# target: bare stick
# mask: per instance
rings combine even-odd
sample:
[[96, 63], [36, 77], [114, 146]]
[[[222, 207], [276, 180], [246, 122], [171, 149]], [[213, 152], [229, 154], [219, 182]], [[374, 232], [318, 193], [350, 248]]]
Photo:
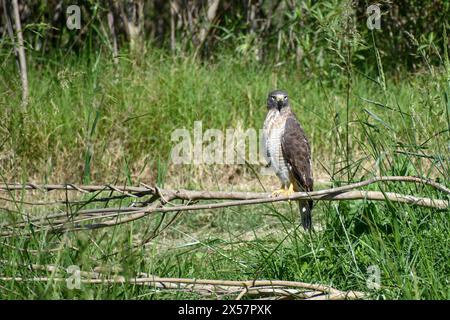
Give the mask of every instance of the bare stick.
[[[27, 191], [34, 190], [47, 191], [58, 190], [77, 191], [86, 193], [90, 192], [105, 191], [115, 191], [128, 195], [132, 194], [137, 197], [141, 196], [158, 194], [157, 188], [146, 186], [139, 187], [131, 186], [95, 185], [54, 184], [39, 184], [29, 183], [25, 184], [11, 183], [0, 184], [0, 191]], [[433, 187], [438, 190], [450, 195], [450, 188], [438, 183], [431, 179], [407, 176], [382, 176], [372, 178], [359, 182], [350, 184], [340, 187], [311, 192], [310, 195], [323, 195], [351, 190], [380, 182], [409, 182], [427, 185]], [[192, 200], [212, 199], [221, 200], [244, 200], [260, 198], [267, 196], [267, 193], [249, 192], [226, 192], [204, 191], [187, 190], [181, 189], [176, 190], [168, 189], [158, 189], [165, 195], [174, 194], [177, 199]]]
[[116, 33], [115, 29], [115, 25], [114, 12], [115, 12], [114, 7], [114, 3], [110, 0], [109, 1], [109, 9], [107, 15], [108, 24], [112, 41], [113, 59], [114, 64], [118, 64], [118, 47]]
[[[268, 294], [276, 296], [276, 295], [289, 296], [301, 298], [338, 299], [362, 299], [366, 295], [362, 292], [354, 291], [344, 292], [329, 286], [325, 285], [291, 281], [269, 280], [249, 280], [245, 281], [227, 280], [194, 279], [182, 278], [162, 278], [154, 276], [153, 277], [131, 278], [127, 279], [122, 276], [118, 276], [110, 278], [98, 278], [98, 274], [88, 279], [81, 279], [81, 283], [88, 284], [121, 284], [144, 285], [150, 285], [159, 289], [183, 289], [187, 291], [195, 292], [208, 295], [219, 294], [233, 294], [240, 293], [244, 288], [246, 294], [259, 295]], [[33, 282], [66, 282], [66, 278], [35, 277], [31, 278], [13, 277], [0, 277], [0, 281]]]
[[349, 191], [342, 194], [322, 196], [311, 196], [306, 193], [296, 193], [291, 196], [272, 198], [257, 199], [234, 201], [218, 203], [186, 206], [166, 207], [157, 208], [153, 207], [135, 211], [127, 211], [112, 215], [113, 219], [102, 222], [98, 224], [85, 226], [80, 226], [66, 230], [74, 231], [86, 229], [95, 229], [117, 225], [133, 221], [144, 217], [152, 213], [157, 212], [192, 211], [223, 208], [228, 207], [250, 205], [302, 199], [323, 200], [355, 200], [359, 199], [400, 202], [441, 209], [445, 209], [449, 207], [448, 201], [444, 200], [437, 200], [426, 198], [421, 198], [393, 193], [386, 193], [370, 191]]
[[22, 85], [22, 103], [25, 107], [28, 102], [29, 92], [27, 70], [25, 52], [24, 46], [23, 35], [22, 31], [19, 11], [18, 2], [17, 0], [12, 0], [13, 11], [13, 15], [15, 23], [15, 28], [17, 33], [18, 51], [20, 70], [21, 79]]
[[220, 0], [208, 0], [207, 3], [207, 9], [204, 24], [201, 28], [199, 32], [198, 39], [198, 43], [194, 56], [197, 56], [198, 52], [201, 50], [204, 45], [211, 30], [212, 25], [215, 18], [216, 18], [217, 12], [220, 2]]
[[18, 52], [15, 42], [14, 32], [13, 29], [10, 14], [10, 9], [6, 1], [7, 0], [2, 0], [4, 14], [6, 22], [6, 27], [13, 46], [13, 50], [16, 60], [17, 67], [20, 71], [20, 68]]
[[170, 4], [170, 44], [172, 53], [175, 52], [176, 48], [176, 20], [177, 14], [179, 10], [179, 6], [177, 2], [177, 0], [171, 0], [169, 6]]
[[[76, 190], [82, 192], [90, 192], [106, 190], [111, 190], [128, 196], [137, 197], [150, 193], [154, 197], [158, 196], [162, 199], [179, 199], [192, 201], [201, 200], [235, 200], [216, 203], [212, 203], [189, 205], [175, 205], [169, 202], [173, 206], [158, 206], [152, 205], [145, 207], [107, 208], [81, 210], [69, 216], [65, 213], [51, 213], [42, 216], [42, 222], [35, 231], [74, 231], [109, 227], [133, 221], [157, 212], [177, 212], [203, 210], [295, 200], [308, 199], [318, 201], [364, 200], [397, 202], [438, 209], [448, 209], [450, 205], [448, 200], [426, 198], [389, 192], [351, 190], [360, 187], [382, 181], [398, 181], [417, 182], [432, 186], [440, 191], [450, 194], [450, 190], [446, 187], [431, 180], [414, 177], [379, 177], [341, 187], [311, 192], [299, 192], [286, 196], [271, 198], [268, 193], [236, 192], [193, 191], [185, 190], [163, 190], [156, 187], [120, 187], [108, 185], [104, 186], [49, 185], [41, 185], [29, 184], [23, 185], [11, 184], [0, 185], [0, 190], [5, 190], [10, 192], [14, 190]], [[6, 226], [10, 228], [19, 228], [38, 219], [29, 219], [29, 220]], [[9, 230], [0, 234], [0, 236], [15, 236], [14, 230]]]
[[[421, 198], [393, 193], [386, 193], [370, 191], [348, 191], [337, 195], [315, 196], [311, 196], [306, 193], [297, 193], [293, 196], [287, 197], [270, 198], [233, 201], [218, 203], [182, 206], [166, 207], [158, 207], [152, 206], [140, 209], [136, 208], [131, 208], [134, 210], [128, 210], [128, 208], [116, 208], [117, 212], [113, 207], [107, 209], [110, 214], [104, 214], [105, 209], [90, 209], [88, 217], [75, 219], [71, 218], [52, 222], [40, 225], [41, 229], [35, 229], [34, 232], [50, 231], [55, 232], [89, 230], [115, 226], [137, 220], [157, 212], [174, 212], [191, 211], [211, 209], [267, 203], [284, 201], [289, 200], [310, 199], [315, 200], [355, 200], [359, 199], [400, 202], [441, 209], [449, 208], [449, 201], [425, 198]], [[1, 232], [0, 237], [8, 237], [18, 235], [13, 231]], [[83, 225], [79, 223], [109, 218], [109, 220]]]

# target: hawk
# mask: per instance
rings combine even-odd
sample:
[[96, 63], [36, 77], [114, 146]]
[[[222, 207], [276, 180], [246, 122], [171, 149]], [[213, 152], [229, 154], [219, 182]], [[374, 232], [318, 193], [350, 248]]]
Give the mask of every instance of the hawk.
[[[300, 191], [306, 192], [313, 191], [313, 181], [310, 146], [307, 138], [303, 129], [292, 110], [289, 104], [289, 99], [287, 93], [281, 90], [277, 90], [269, 93], [267, 102], [268, 112], [264, 122], [263, 133], [263, 145], [265, 158], [280, 180], [282, 185], [280, 189], [273, 192], [271, 196], [288, 195]], [[311, 212], [313, 205], [312, 200], [299, 200], [299, 206], [301, 222], [305, 230], [311, 230]]]

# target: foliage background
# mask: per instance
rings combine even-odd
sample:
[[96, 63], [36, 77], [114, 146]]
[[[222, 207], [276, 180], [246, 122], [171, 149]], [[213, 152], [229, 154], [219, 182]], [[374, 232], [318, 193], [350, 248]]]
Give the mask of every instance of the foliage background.
[[[192, 129], [194, 121], [202, 120], [203, 128], [260, 128], [265, 115], [265, 101], [268, 90], [283, 88], [289, 92], [293, 106], [311, 141], [317, 190], [378, 175], [415, 175], [433, 178], [447, 185], [450, 178], [450, 65], [448, 56], [450, 4], [446, 1], [380, 1], [382, 29], [371, 31], [366, 26], [368, 1], [221, 0], [40, 1], [19, 1], [29, 75], [30, 99], [25, 109], [21, 104], [21, 85], [12, 42], [6, 29], [5, 8], [11, 1], [0, 2], [0, 181], [7, 182], [146, 184], [178, 188], [228, 190], [250, 190], [275, 189], [279, 182], [273, 177], [257, 177], [249, 166], [174, 166], [168, 161], [172, 144], [170, 133], [176, 128]], [[88, 272], [100, 267], [130, 277], [142, 272], [162, 276], [231, 279], [284, 279], [329, 284], [344, 290], [362, 290], [379, 299], [450, 299], [449, 210], [435, 210], [385, 202], [356, 201], [318, 204], [314, 211], [315, 235], [307, 235], [297, 228], [297, 210], [288, 204], [205, 211], [180, 216], [148, 245], [133, 249], [164, 218], [146, 219], [107, 230], [63, 234], [35, 234], [31, 237], [0, 238], [0, 273], [5, 276], [31, 277], [44, 275], [32, 265], [51, 264], [64, 269], [73, 264]], [[93, 285], [70, 291], [62, 283], [20, 283], [0, 281], [0, 297], [9, 299], [106, 298], [198, 298], [182, 292], [166, 293], [147, 287], [127, 285]], [[34, 231], [27, 214], [42, 216], [53, 211], [80, 210], [80, 206], [31, 208], [18, 200], [27, 198], [23, 191], [7, 195], [16, 201], [0, 200], [0, 229], [12, 223], [25, 222], [25, 231]], [[448, 195], [420, 186], [387, 183], [371, 189], [447, 199]], [[81, 7], [81, 30], [67, 29], [65, 9], [74, 3]], [[381, 290], [367, 289], [367, 269], [374, 264], [381, 269]], [[29, 200], [55, 200], [65, 196], [32, 194]], [[108, 23], [108, 15], [114, 19], [114, 33]]]

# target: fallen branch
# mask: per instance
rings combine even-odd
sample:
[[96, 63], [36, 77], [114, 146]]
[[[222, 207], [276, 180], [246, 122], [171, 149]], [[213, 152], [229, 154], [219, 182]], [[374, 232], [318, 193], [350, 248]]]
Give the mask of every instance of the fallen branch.
[[[199, 191], [180, 189], [176, 190], [166, 189], [160, 189], [142, 184], [142, 187], [128, 186], [117, 186], [108, 184], [104, 185], [86, 185], [64, 184], [40, 184], [28, 183], [24, 184], [12, 183], [10, 184], [0, 184], [0, 191], [25, 191], [38, 190], [43, 192], [56, 190], [75, 191], [86, 193], [105, 191], [112, 191], [120, 193], [126, 196], [139, 197], [158, 194], [158, 189], [163, 195], [173, 194], [177, 199], [192, 200], [214, 199], [219, 200], [244, 200], [260, 198], [266, 196], [268, 193], [246, 192], [229, 192], [207, 191]], [[346, 185], [341, 187], [311, 192], [310, 195], [323, 195], [351, 190], [380, 182], [408, 182], [424, 184], [450, 195], [450, 188], [438, 183], [433, 180], [425, 178], [405, 176], [382, 176], [372, 178], [359, 182]]]
[[[104, 185], [87, 185], [65, 184], [42, 184], [28, 183], [24, 184], [14, 183], [0, 184], [0, 191], [27, 190], [34, 190], [47, 191], [58, 190], [77, 191], [86, 193], [98, 191], [112, 191], [133, 193], [156, 194], [156, 188], [141, 184], [141, 187], [129, 186], [116, 186], [108, 184]], [[369, 185], [378, 182], [409, 182], [420, 183], [431, 186], [450, 195], [450, 189], [443, 185], [431, 179], [418, 177], [404, 176], [382, 176], [380, 177], [375, 177], [359, 182], [346, 185], [346, 186], [335, 188], [335, 190], [347, 190], [350, 188], [355, 188]], [[230, 194], [243, 194], [243, 192], [208, 192], [206, 193], [225, 195], [229, 197]], [[164, 189], [159, 189], [162, 191], [168, 191]], [[256, 193], [250, 192], [247, 194], [254, 194]], [[205, 193], [202, 190], [197, 192]], [[189, 191], [180, 189], [179, 191]]]
[[[379, 182], [393, 182], [398, 181], [420, 183], [431, 186], [446, 194], [450, 194], [450, 189], [432, 180], [415, 177], [379, 177], [340, 187], [310, 192], [297, 192], [289, 196], [270, 197], [268, 193], [246, 192], [222, 192], [161, 189], [144, 185], [143, 187], [122, 187], [109, 185], [101, 186], [79, 186], [71, 184], [62, 185], [12, 184], [6, 184], [0, 185], [0, 191], [36, 190], [47, 191], [55, 190], [74, 191], [85, 193], [107, 191], [117, 192], [126, 197], [140, 198], [144, 195], [152, 195], [151, 200], [146, 202], [152, 205], [143, 207], [97, 208], [93, 209], [77, 210], [71, 214], [65, 213], [54, 213], [46, 214], [38, 218], [33, 218], [6, 227], [24, 227], [29, 222], [46, 221], [33, 231], [73, 231], [102, 228], [130, 222], [144, 217], [150, 214], [158, 212], [164, 213], [214, 209], [238, 206], [272, 203], [276, 202], [307, 199], [317, 201], [367, 200], [374, 201], [386, 201], [403, 203], [437, 209], [448, 209], [450, 205], [448, 200], [419, 197], [390, 192], [351, 190]], [[170, 202], [175, 199], [188, 200], [189, 202], [203, 200], [233, 200], [216, 203], [176, 205]], [[0, 234], [0, 236], [9, 236], [13, 235], [12, 229]], [[157, 198], [162, 203], [158, 205]], [[95, 201], [91, 199], [86, 202]]]
[[[370, 191], [351, 191], [340, 194], [321, 196], [311, 196], [307, 193], [296, 193], [291, 196], [286, 196], [274, 198], [267, 198], [225, 202], [185, 206], [165, 207], [149, 207], [138, 210], [130, 211], [123, 211], [109, 215], [104, 215], [99, 218], [112, 218], [112, 219], [92, 225], [74, 227], [66, 230], [73, 231], [92, 229], [97, 229], [130, 222], [144, 217], [152, 213], [161, 212], [165, 213], [172, 212], [207, 210], [229, 207], [279, 202], [289, 200], [309, 199], [316, 200], [353, 200], [364, 199], [368, 200], [401, 202], [440, 209], [444, 209], [449, 207], [448, 201], [442, 200], [436, 200], [425, 198], [421, 198], [393, 193], [386, 193]], [[91, 216], [90, 221], [99, 217]], [[94, 214], [92, 209], [90, 215]], [[73, 222], [82, 222], [82, 220]]]
[[[245, 281], [227, 280], [194, 279], [182, 278], [161, 278], [156, 276], [126, 279], [124, 276], [117, 276], [109, 278], [97, 278], [99, 273], [92, 273], [96, 277], [88, 279], [84, 278], [79, 281], [84, 284], [119, 284], [142, 285], [148, 285], [160, 290], [174, 290], [197, 293], [205, 296], [232, 295], [238, 294], [239, 299], [244, 295], [263, 296], [272, 296], [280, 298], [321, 299], [330, 299], [337, 300], [348, 299], [352, 300], [357, 299], [362, 299], [366, 296], [365, 293], [356, 291], [341, 291], [327, 285], [304, 283], [305, 282], [273, 280], [249, 280]], [[0, 281], [8, 282], [10, 281], [19, 282], [66, 282], [67, 278], [55, 277], [35, 277], [31, 278], [13, 277], [7, 277], [1, 276]], [[90, 274], [82, 274], [86, 277]], [[48, 270], [54, 271], [54, 268]]]
[[[289, 200], [309, 199], [316, 200], [362, 200], [388, 201], [412, 204], [420, 206], [441, 209], [449, 208], [449, 202], [445, 200], [440, 200], [416, 197], [394, 193], [386, 193], [371, 191], [349, 191], [335, 195], [329, 194], [322, 196], [312, 196], [307, 193], [295, 193], [291, 196], [286, 196], [274, 198], [265, 198], [261, 198], [246, 200], [204, 204], [167, 207], [161, 206], [151, 206], [143, 208], [135, 208], [131, 207], [123, 208], [105, 208], [97, 209], [81, 210], [75, 214], [82, 218], [76, 219], [72, 216], [62, 220], [56, 220], [39, 226], [43, 229], [35, 229], [34, 232], [47, 231], [61, 232], [66, 231], [71, 231], [90, 230], [114, 226], [137, 220], [156, 212], [166, 213], [172, 212], [195, 211], [249, 205], [279, 202]], [[67, 213], [62, 213], [55, 215], [33, 219], [33, 221], [39, 221], [67, 217]], [[83, 225], [80, 223], [107, 218], [111, 218], [109, 220]], [[0, 236], [11, 236], [16, 234], [12, 231], [0, 233]], [[25, 221], [22, 225], [26, 225]]]

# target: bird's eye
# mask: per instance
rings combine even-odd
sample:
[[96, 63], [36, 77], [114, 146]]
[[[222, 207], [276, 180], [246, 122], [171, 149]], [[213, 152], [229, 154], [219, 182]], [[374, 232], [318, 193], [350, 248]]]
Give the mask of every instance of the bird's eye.
[[286, 96], [285, 95], [284, 100], [287, 100], [288, 97]]
[[273, 96], [269, 97], [272, 99], [270, 100], [275, 100], [275, 97]]

